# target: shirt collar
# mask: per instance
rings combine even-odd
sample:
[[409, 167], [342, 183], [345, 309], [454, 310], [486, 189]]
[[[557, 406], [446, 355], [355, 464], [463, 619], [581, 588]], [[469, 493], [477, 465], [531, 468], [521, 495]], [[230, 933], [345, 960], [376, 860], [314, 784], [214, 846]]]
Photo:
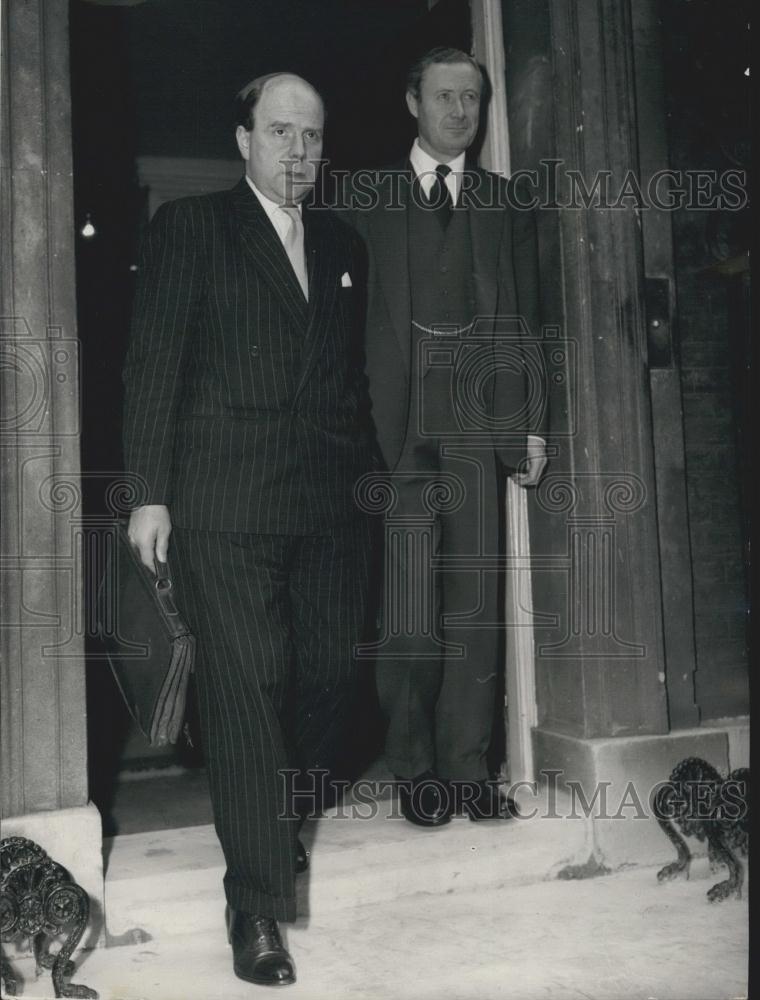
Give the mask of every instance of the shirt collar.
[[[433, 181], [436, 168], [440, 162], [423, 150], [419, 142], [419, 138], [415, 138], [409, 155], [409, 159], [415, 174], [419, 179], [427, 196]], [[462, 174], [465, 168], [466, 153], [464, 151], [453, 160], [448, 163], [451, 172], [446, 178], [445, 182], [451, 194], [453, 203], [457, 203]]]
[[[417, 176], [427, 172], [434, 172], [440, 161], [429, 155], [421, 146], [418, 138], [415, 138], [409, 157], [413, 168]], [[466, 153], [464, 151], [453, 160], [447, 163], [452, 173], [462, 173], [464, 169]]]
[[[282, 218], [282, 214], [277, 212], [282, 206], [263, 194], [254, 183], [246, 172], [245, 178], [249, 186], [258, 199], [262, 207], [271, 221]], [[299, 202], [297, 206], [299, 213], [302, 213], [302, 207]]]

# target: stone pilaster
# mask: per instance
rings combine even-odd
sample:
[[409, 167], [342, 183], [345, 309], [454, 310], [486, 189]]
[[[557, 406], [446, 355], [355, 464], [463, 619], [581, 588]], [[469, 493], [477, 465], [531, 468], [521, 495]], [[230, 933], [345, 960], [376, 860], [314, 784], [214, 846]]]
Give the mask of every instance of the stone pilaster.
[[2, 167], [0, 212], [3, 222], [0, 267], [0, 340], [2, 487], [0, 691], [1, 703], [0, 813], [4, 833], [28, 833], [61, 862], [102, 902], [102, 868], [98, 814], [88, 805], [84, 658], [81, 628], [82, 580], [79, 532], [76, 521], [80, 498], [79, 439], [79, 358], [76, 328], [68, 44], [68, 4], [61, 0], [7, 0], [2, 9]]
[[[664, 327], [672, 317], [672, 243], [668, 216], [643, 209], [637, 195], [649, 175], [667, 163], [656, 4], [623, 0], [503, 0], [512, 170], [533, 171], [538, 194], [545, 351], [551, 386], [551, 462], [548, 473], [530, 499], [538, 724], [534, 731], [535, 769], [561, 770], [563, 778], [580, 781], [590, 796], [601, 782], [632, 782], [645, 804], [653, 782], [664, 779], [678, 758], [700, 753], [725, 770], [731, 751], [727, 734], [695, 729], [693, 630], [682, 457], [683, 445], [676, 355], [662, 350]], [[651, 289], [663, 291], [663, 312], [653, 308]]]
[[545, 587], [538, 568], [536, 611], [552, 611], [560, 617], [537, 630], [537, 668], [540, 727], [582, 738], [666, 733], [668, 729], [652, 419], [647, 357], [643, 251], [640, 221], [630, 198], [613, 208], [581, 206], [567, 179], [575, 172], [589, 191], [598, 178], [605, 178], [614, 199], [630, 172], [638, 172], [636, 116], [630, 4], [625, 0], [548, 2], [547, 26], [553, 60], [551, 128], [554, 164], [548, 172], [543, 197], [559, 206], [542, 212], [544, 232], [561, 247], [553, 304], [557, 312], [545, 318], [563, 329], [568, 343], [547, 343], [546, 355], [552, 372], [560, 375], [563, 396], [555, 408], [553, 466], [536, 495], [534, 556], [546, 555]]

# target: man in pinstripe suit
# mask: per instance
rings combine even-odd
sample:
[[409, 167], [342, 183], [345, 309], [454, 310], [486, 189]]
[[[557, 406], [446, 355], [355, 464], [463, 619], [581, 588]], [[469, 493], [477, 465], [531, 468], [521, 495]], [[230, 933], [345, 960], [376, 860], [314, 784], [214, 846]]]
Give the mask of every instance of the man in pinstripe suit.
[[217, 830], [226, 858], [225, 888], [235, 973], [245, 980], [270, 986], [294, 982], [296, 968], [280, 937], [278, 921], [294, 921], [298, 823], [282, 771], [298, 770], [303, 791], [314, 768], [330, 768], [353, 678], [353, 648], [363, 623], [367, 582], [368, 525], [353, 503], [353, 483], [369, 466], [370, 449], [361, 418], [364, 385], [351, 284], [357, 270], [357, 236], [331, 213], [307, 206], [321, 157], [324, 114], [320, 95], [302, 78], [282, 73], [256, 79], [238, 95], [237, 139], [246, 175], [231, 191], [183, 199], [162, 206], [153, 219], [144, 248], [131, 342], [126, 363], [124, 433], [126, 466], [145, 480], [145, 503], [131, 514], [129, 536], [148, 566], [170, 554], [181, 605], [199, 640], [197, 683], [202, 731]]

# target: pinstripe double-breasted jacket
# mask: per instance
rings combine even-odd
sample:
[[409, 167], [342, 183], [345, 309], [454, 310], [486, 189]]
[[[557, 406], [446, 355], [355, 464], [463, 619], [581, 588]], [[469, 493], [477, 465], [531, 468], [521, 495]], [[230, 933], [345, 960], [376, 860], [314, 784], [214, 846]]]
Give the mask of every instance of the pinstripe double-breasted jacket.
[[357, 280], [360, 243], [355, 233], [330, 211], [303, 207], [305, 242], [310, 295], [306, 303], [278, 235], [244, 178], [232, 190], [168, 202], [156, 212], [143, 246], [130, 345], [125, 366], [124, 444], [126, 469], [144, 480], [143, 503], [168, 504], [174, 525], [204, 530], [288, 534], [319, 531], [354, 514], [353, 484], [370, 465], [362, 366], [362, 345], [351, 283]]

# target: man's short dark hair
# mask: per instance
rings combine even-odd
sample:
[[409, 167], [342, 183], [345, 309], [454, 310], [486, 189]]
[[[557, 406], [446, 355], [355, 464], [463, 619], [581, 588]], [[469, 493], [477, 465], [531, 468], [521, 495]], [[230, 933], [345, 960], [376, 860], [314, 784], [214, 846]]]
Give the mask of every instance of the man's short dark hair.
[[421, 84], [425, 72], [430, 65], [442, 64], [468, 64], [478, 72], [484, 91], [486, 83], [482, 68], [475, 58], [462, 50], [449, 47], [436, 47], [423, 54], [411, 67], [407, 75], [406, 90], [419, 100]]
[[[234, 122], [235, 127], [242, 126], [249, 132], [254, 128], [254, 110], [266, 86], [271, 80], [283, 76], [302, 78], [288, 71], [279, 71], [257, 77], [242, 88], [235, 97]], [[313, 89], [316, 94], [321, 97], [315, 87], [304, 79], [303, 82]]]
[[271, 80], [284, 74], [280, 72], [275, 72], [257, 77], [244, 86], [237, 94], [235, 98], [235, 106], [234, 123], [236, 127], [242, 125], [248, 132], [254, 128], [254, 109], [260, 98], [266, 84]]

